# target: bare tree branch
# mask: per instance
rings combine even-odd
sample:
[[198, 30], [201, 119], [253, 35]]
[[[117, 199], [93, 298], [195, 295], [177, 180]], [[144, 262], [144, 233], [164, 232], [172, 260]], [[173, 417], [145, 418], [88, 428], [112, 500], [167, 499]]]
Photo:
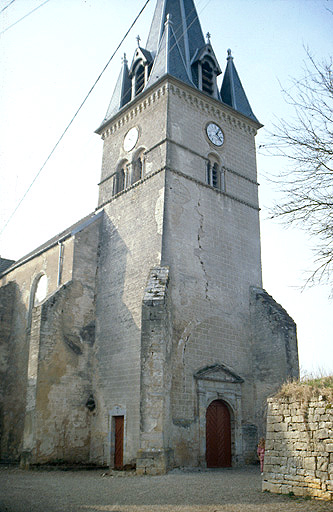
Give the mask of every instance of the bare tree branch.
[[315, 242], [314, 269], [307, 280], [306, 285], [317, 284], [325, 280], [333, 284], [333, 94], [333, 66], [332, 57], [325, 62], [318, 63], [306, 49], [307, 60], [302, 80], [293, 80], [292, 85], [288, 90], [282, 89], [286, 102], [292, 107], [293, 117], [287, 121], [282, 119], [274, 127], [274, 132], [269, 134], [270, 140], [264, 146], [266, 154], [284, 157], [290, 164], [283, 167], [275, 179], [283, 196], [283, 202], [274, 205], [271, 211], [271, 218], [279, 218], [287, 224], [296, 224], [312, 235]]

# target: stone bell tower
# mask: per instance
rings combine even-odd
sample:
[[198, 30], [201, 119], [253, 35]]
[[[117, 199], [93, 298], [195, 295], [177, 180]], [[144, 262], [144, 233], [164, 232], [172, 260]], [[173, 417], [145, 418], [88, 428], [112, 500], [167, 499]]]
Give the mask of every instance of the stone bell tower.
[[103, 159], [98, 208], [104, 211], [101, 232], [96, 301], [96, 339], [94, 392], [98, 405], [92, 427], [91, 455], [98, 461], [106, 459], [113, 468], [135, 463], [139, 473], [161, 473], [174, 466], [221, 467], [253, 461], [258, 436], [262, 433], [265, 400], [285, 379], [299, 375], [295, 324], [283, 309], [262, 288], [258, 194], [255, 136], [261, 125], [252, 111], [229, 50], [221, 88], [216, 83], [222, 72], [208, 35], [204, 38], [193, 0], [158, 0], [146, 45], [137, 47], [130, 65], [124, 55], [121, 71], [105, 118], [97, 131], [104, 141]]

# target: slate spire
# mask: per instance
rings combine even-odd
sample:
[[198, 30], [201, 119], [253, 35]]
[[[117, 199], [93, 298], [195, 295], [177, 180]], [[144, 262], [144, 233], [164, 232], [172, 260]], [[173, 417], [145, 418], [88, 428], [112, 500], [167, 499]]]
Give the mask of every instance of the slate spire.
[[150, 76], [150, 77], [146, 85], [148, 87], [157, 81], [157, 80], [164, 75], [169, 74], [188, 84], [194, 86], [190, 74], [191, 72], [184, 55], [181, 49], [173, 27], [172, 19], [170, 14], [167, 14], [164, 31], [161, 37]]
[[126, 54], [124, 54], [122, 61], [122, 66], [108, 109], [102, 124], [106, 122], [114, 115], [127, 103], [131, 100], [131, 81], [129, 75], [128, 62], [126, 58]]
[[102, 127], [125, 105], [154, 84], [165, 75], [170, 75], [227, 105], [260, 125], [252, 110], [235, 67], [230, 49], [228, 51], [227, 64], [221, 90], [218, 90], [217, 78], [221, 73], [220, 67], [211, 44], [211, 35], [207, 32], [207, 42], [204, 37], [194, 2], [194, 0], [157, 0], [157, 1], [145, 49], [141, 44], [141, 38], [137, 36], [137, 47], [129, 70], [125, 55], [122, 67], [108, 110], [103, 122]]
[[236, 69], [230, 49], [227, 50], [227, 66], [225, 72], [220, 93], [222, 101], [223, 102], [242, 114], [260, 124], [258, 120], [253, 113]]
[[191, 59], [197, 50], [205, 45], [205, 41], [198, 16], [193, 0], [157, 0], [155, 11], [148, 38], [146, 48], [154, 57], [158, 51], [163, 34], [166, 20], [168, 13], [173, 24], [173, 30], [180, 50], [188, 70], [190, 70]]

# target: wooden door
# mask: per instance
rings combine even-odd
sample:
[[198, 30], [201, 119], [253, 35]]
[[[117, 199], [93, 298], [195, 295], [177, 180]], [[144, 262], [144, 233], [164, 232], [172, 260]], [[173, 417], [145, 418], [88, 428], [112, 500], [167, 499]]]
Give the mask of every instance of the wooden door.
[[230, 413], [228, 408], [225, 403], [219, 400], [214, 400], [209, 406], [206, 413], [206, 457], [207, 467], [211, 468], [224, 467], [231, 467], [231, 430]]
[[123, 458], [124, 424], [124, 416], [115, 416], [115, 448], [114, 463], [114, 467], [117, 469], [122, 469], [123, 465]]

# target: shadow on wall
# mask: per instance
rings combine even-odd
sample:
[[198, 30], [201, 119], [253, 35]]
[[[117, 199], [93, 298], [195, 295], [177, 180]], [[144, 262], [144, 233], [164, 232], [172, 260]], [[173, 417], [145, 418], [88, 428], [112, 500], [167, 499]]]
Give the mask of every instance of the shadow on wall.
[[[119, 220], [120, 226], [116, 226], [110, 217], [116, 217], [117, 213], [123, 207], [121, 197], [110, 206], [104, 214], [101, 228], [99, 257], [97, 275], [96, 304], [96, 345], [94, 351], [94, 369], [93, 384], [97, 407], [93, 417], [91, 436], [91, 460], [98, 464], [106, 464], [113, 468], [135, 464], [139, 444], [140, 422], [140, 352], [141, 340], [140, 329], [142, 296], [148, 277], [140, 262], [142, 257], [143, 245], [137, 225], [126, 220], [126, 226]], [[131, 243], [130, 249], [120, 234], [123, 228], [126, 232], [127, 238]], [[150, 254], [145, 258], [149, 260]]]
[[[21, 295], [16, 283], [12, 282], [0, 288], [0, 379], [1, 384], [0, 391], [0, 462], [18, 462], [20, 458], [24, 425], [26, 386], [26, 380], [28, 353], [26, 340], [25, 321], [27, 313], [25, 305], [21, 299]], [[17, 323], [17, 331], [15, 336], [12, 331], [14, 314], [22, 320]]]

